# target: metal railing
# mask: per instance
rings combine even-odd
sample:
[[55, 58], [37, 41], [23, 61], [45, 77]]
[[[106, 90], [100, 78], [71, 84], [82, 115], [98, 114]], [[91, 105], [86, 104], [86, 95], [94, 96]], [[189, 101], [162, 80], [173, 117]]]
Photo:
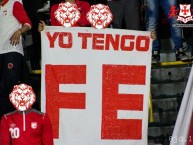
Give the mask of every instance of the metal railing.
[[[181, 62], [183, 61], [172, 61], [168, 62], [162, 62], [152, 65], [152, 67], [163, 67], [176, 66], [187, 65], [191, 65], [193, 62], [193, 61]], [[41, 70], [33, 70], [29, 73], [31, 74], [35, 74], [40, 75], [41, 74]]]

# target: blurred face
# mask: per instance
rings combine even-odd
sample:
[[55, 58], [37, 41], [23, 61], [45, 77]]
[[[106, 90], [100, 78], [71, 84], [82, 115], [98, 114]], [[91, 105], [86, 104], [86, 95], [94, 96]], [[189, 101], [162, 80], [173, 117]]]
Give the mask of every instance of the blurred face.
[[59, 4], [58, 8], [54, 13], [55, 17], [60, 23], [62, 25], [66, 27], [70, 27], [75, 25], [76, 24], [80, 17], [80, 11], [79, 13], [78, 8], [76, 4], [73, 4], [69, 2], [65, 2], [67, 3], [63, 3]]
[[105, 5], [101, 4], [97, 4], [99, 5], [93, 5], [88, 13], [87, 12], [87, 17], [92, 26], [98, 29], [100, 29], [108, 27], [108, 26], [112, 20], [112, 13], [110, 11], [109, 7]]
[[19, 84], [21, 85], [15, 85], [13, 90], [9, 96], [11, 102], [18, 111], [25, 111], [31, 108], [36, 99], [36, 97], [32, 89], [33, 88], [29, 86], [24, 84]]

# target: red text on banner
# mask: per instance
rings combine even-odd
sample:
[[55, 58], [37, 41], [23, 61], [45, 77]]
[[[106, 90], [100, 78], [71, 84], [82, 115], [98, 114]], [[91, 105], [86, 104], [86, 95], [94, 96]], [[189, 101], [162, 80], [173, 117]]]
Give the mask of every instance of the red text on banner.
[[[150, 41], [150, 37], [146, 36], [140, 36], [142, 35], [137, 36], [133, 35], [122, 35], [118, 34], [114, 35], [110, 34], [87, 33], [78, 33], [78, 35], [74, 41], [77, 40], [79, 41], [81, 48], [82, 49], [87, 49], [91, 48], [94, 50], [109, 50], [111, 49], [115, 51], [131, 51], [135, 50], [138, 51], [147, 52], [149, 49]], [[49, 43], [50, 48], [55, 48], [57, 44], [60, 48], [70, 49], [73, 48], [73, 44], [76, 42], [73, 42], [73, 37], [72, 33], [68, 32], [55, 32], [52, 34], [49, 32], [46, 33]], [[92, 46], [90, 47], [87, 45], [89, 44], [88, 41], [91, 40], [92, 42]]]
[[136, 85], [145, 85], [146, 67], [144, 66], [136, 66], [114, 65], [104, 65], [103, 68], [103, 79], [102, 102], [102, 138], [105, 139], [141, 139], [142, 137], [142, 118], [136, 119], [117, 119], [117, 110], [143, 111], [143, 98], [144, 100], [143, 94], [118, 94], [119, 84]]
[[45, 75], [46, 81], [46, 111], [49, 115], [50, 113], [50, 118], [53, 128], [54, 138], [58, 138], [59, 136], [59, 110], [60, 108], [81, 109], [85, 109], [85, 93], [71, 93], [59, 92], [59, 84], [86, 84], [86, 66], [84, 65], [46, 65], [46, 77]]

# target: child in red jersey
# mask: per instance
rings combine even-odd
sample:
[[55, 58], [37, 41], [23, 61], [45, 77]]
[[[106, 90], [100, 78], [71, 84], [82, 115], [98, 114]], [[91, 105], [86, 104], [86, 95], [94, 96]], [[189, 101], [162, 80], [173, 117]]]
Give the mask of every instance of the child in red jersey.
[[13, 90], [9, 96], [11, 103], [15, 106], [16, 110], [10, 113], [6, 114], [2, 117], [0, 128], [0, 145], [49, 145], [53, 145], [53, 135], [51, 123], [47, 115], [46, 114], [32, 108], [31, 108], [33, 104], [35, 101], [36, 97], [32, 89], [33, 88], [29, 86], [24, 84], [19, 84], [21, 85], [15, 85]]

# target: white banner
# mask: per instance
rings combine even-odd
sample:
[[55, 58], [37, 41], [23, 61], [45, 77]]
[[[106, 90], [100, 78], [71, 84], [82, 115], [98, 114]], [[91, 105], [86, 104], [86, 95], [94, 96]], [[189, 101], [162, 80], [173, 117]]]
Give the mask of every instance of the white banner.
[[148, 111], [148, 103], [150, 87], [151, 55], [151, 50], [152, 40], [150, 37], [150, 32], [115, 29], [102, 29], [100, 30], [89, 27], [77, 27], [69, 28], [49, 26], [41, 32], [42, 48], [42, 82], [41, 103], [42, 111], [47, 112], [52, 123], [54, 134], [54, 141], [55, 145], [147, 145]]
[[174, 129], [172, 136], [169, 138], [170, 142], [170, 145], [186, 145], [189, 143], [193, 144], [193, 137], [191, 136], [192, 134], [189, 135], [190, 126], [191, 126], [193, 106], [193, 68], [191, 68], [191, 70], [186, 87], [184, 94], [178, 114]]

